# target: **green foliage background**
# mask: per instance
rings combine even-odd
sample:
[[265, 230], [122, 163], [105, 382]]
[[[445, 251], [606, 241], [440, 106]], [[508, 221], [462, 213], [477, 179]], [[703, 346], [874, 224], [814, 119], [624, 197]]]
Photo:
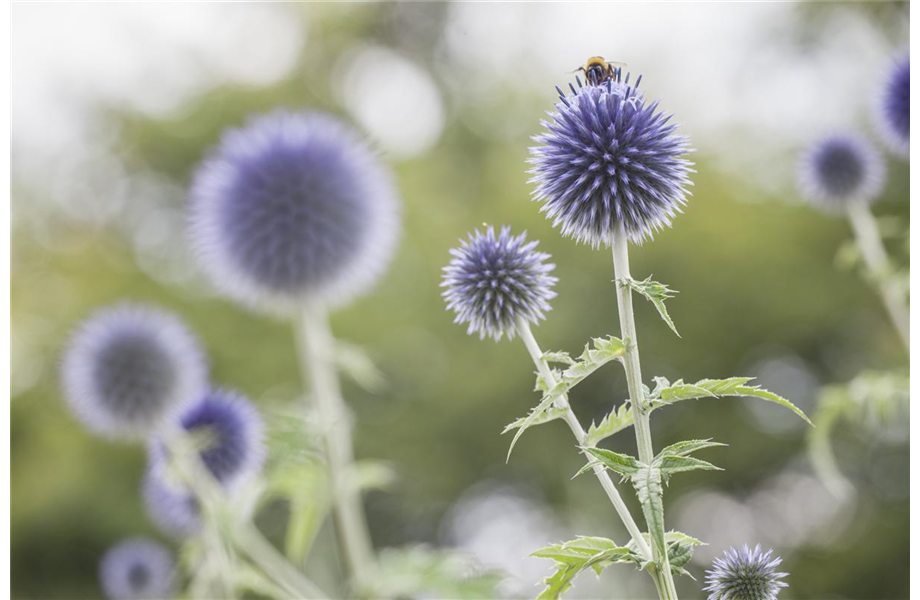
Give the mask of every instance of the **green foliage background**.
[[[341, 11], [330, 5], [300, 5], [291, 14], [309, 13], [314, 22], [309, 41], [292, 76], [268, 88], [220, 87], [195, 100], [171, 120], [156, 121], [113, 110], [107, 117], [119, 125], [120, 156], [130, 171], [150, 170], [185, 188], [193, 168], [226, 127], [240, 124], [248, 114], [284, 105], [343, 113], [330, 90], [336, 57], [359, 42], [373, 42], [409, 53], [435, 75], [452, 115], [437, 145], [423, 156], [394, 164], [404, 203], [404, 232], [397, 259], [377, 290], [333, 316], [338, 336], [363, 345], [386, 375], [389, 385], [377, 396], [346, 385], [356, 416], [357, 455], [390, 461], [400, 478], [390, 491], [371, 493], [367, 502], [374, 539], [379, 548], [413, 542], [442, 543], [438, 525], [447, 510], [470, 486], [484, 479], [515, 482], [536, 490], [559, 514], [586, 513], [606, 525], [602, 531], [570, 533], [625, 537], [591, 478], [569, 479], [583, 464], [561, 422], [535, 428], [522, 438], [509, 465], [504, 463], [509, 437], [498, 433], [536, 403], [530, 361], [521, 343], [479, 341], [454, 324], [439, 295], [440, 270], [457, 238], [486, 221], [528, 231], [554, 257], [560, 282], [552, 314], [535, 332], [543, 347], [578, 352], [589, 337], [618, 333], [609, 254], [563, 241], [530, 201], [525, 164], [530, 139], [553, 98], [552, 83], [516, 108], [491, 107], [525, 126], [513, 137], [488, 138], [464, 125], [464, 112], [483, 107], [450, 106], [450, 74], [439, 67], [427, 29], [405, 29], [391, 18], [398, 5], [382, 4]], [[211, 358], [213, 379], [259, 400], [270, 394], [296, 396], [299, 384], [291, 333], [285, 323], [253, 315], [227, 302], [151, 281], [134, 263], [132, 246], [122, 231], [88, 227], [51, 212], [40, 225], [57, 243], [41, 244], [33, 221], [22, 218], [39, 199], [13, 179], [12, 311], [14, 359], [30, 328], [40, 327], [44, 367], [38, 382], [11, 398], [11, 594], [17, 598], [78, 598], [98, 596], [94, 570], [101, 551], [123, 535], [155, 532], [143, 514], [137, 491], [144, 460], [143, 448], [118, 446], [90, 436], [69, 416], [61, 400], [55, 361], [70, 329], [95, 308], [126, 297], [159, 304], [178, 312], [200, 336]], [[863, 368], [903, 368], [905, 356], [872, 289], [853, 272], [833, 267], [836, 252], [850, 235], [846, 223], [760, 190], [742, 175], [727, 175], [718, 169], [718, 148], [699, 148], [693, 200], [674, 227], [632, 251], [632, 271], [638, 279], [650, 274], [681, 293], [667, 305], [683, 339], [675, 338], [648, 303], [636, 300], [644, 373], [688, 380], [744, 374], [758, 358], [776, 350], [799, 357], [822, 382], [844, 381]], [[791, 587], [783, 597], [896, 598], [908, 595], [908, 462], [906, 445], [888, 445], [844, 427], [838, 434], [853, 459], [844, 468], [858, 486], [857, 515], [831, 545], [782, 549]], [[687, 402], [654, 415], [655, 445], [711, 436], [729, 445], [714, 461], [726, 471], [677, 478], [666, 492], [667, 507], [694, 489], [705, 487], [741, 497], [804, 453], [804, 425], [774, 437], [755, 427], [742, 404], [753, 400]], [[627, 395], [621, 371], [610, 366], [577, 388], [571, 401], [584, 422], [599, 418]], [[909, 219], [907, 164], [891, 161], [889, 181], [877, 212]], [[906, 15], [906, 6], [852, 8], [881, 25]], [[422, 22], [438, 24], [447, 12], [441, 4], [422, 4], [408, 14]], [[261, 522], [271, 536], [279, 535], [285, 519], [282, 506]], [[621, 452], [635, 452], [632, 435], [620, 435], [607, 446]], [[803, 37], [821, 8], [802, 7]], [[871, 482], [879, 469], [896, 485], [883, 490]], [[320, 539], [319, 554], [331, 552], [328, 531]], [[688, 580], [678, 583], [690, 598], [697, 584]], [[789, 398], [808, 410], [814, 398]], [[175, 231], [173, 244], [185, 244], [183, 232]]]

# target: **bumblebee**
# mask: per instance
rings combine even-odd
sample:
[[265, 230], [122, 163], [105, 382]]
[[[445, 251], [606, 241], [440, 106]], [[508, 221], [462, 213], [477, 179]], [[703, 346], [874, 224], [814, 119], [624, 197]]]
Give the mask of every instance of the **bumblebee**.
[[600, 56], [593, 56], [587, 60], [584, 65], [575, 70], [583, 72], [589, 84], [595, 86], [600, 85], [610, 80], [614, 80], [619, 67], [625, 66], [625, 63], [609, 62]]

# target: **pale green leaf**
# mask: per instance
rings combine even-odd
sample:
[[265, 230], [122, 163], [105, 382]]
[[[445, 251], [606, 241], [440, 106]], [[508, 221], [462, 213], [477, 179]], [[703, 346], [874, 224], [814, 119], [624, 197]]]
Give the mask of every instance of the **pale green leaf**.
[[659, 454], [659, 456], [685, 456], [697, 451], [713, 447], [723, 447], [727, 445], [711, 441], [711, 439], [703, 440], [688, 440], [675, 443], [664, 448]]
[[[591, 447], [584, 447], [583, 450], [592, 456], [598, 462], [607, 468], [625, 477], [634, 477], [643, 465], [634, 457], [604, 449]], [[593, 467], [593, 463], [582, 468], [579, 472], [580, 474]]]
[[[541, 424], [561, 418], [567, 413], [566, 409], [552, 406], [550, 408], [544, 411], [528, 424], [528, 426], [532, 426]], [[502, 432], [503, 434], [514, 429], [518, 429], [524, 425], [527, 419], [526, 417], [522, 417], [507, 425]]]
[[335, 347], [335, 363], [339, 370], [362, 388], [370, 392], [377, 392], [384, 388], [386, 383], [385, 377], [361, 346], [337, 340]]
[[580, 537], [573, 541], [551, 545], [536, 551], [531, 556], [550, 559], [556, 561], [556, 568], [552, 575], [543, 580], [545, 587], [537, 599], [553, 600], [558, 599], [572, 584], [574, 578], [589, 568], [599, 574], [605, 567], [618, 563], [631, 563], [638, 564], [642, 561], [631, 548], [619, 546], [611, 540], [598, 537]]
[[[514, 447], [521, 436], [528, 428], [544, 421], [540, 421], [544, 412], [552, 406], [558, 396], [547, 394], [542, 399], [540, 403], [535, 407], [531, 411], [516, 427], [506, 426], [504, 433], [513, 429], [517, 430], [510, 445], [506, 458], [506, 462], [509, 461]], [[517, 421], [511, 424], [514, 425]]]
[[628, 403], [622, 403], [619, 408], [614, 408], [600, 423], [596, 425], [592, 422], [588, 430], [583, 444], [588, 447], [594, 447], [601, 441], [616, 434], [620, 431], [634, 425], [634, 416], [631, 408]]
[[643, 296], [653, 304], [664, 321], [674, 333], [680, 337], [680, 335], [667, 311], [665, 304], [665, 300], [671, 299], [678, 292], [669, 288], [664, 284], [654, 281], [650, 277], [640, 281], [628, 278], [618, 280], [619, 285], [630, 288]]
[[570, 365], [574, 365], [576, 361], [572, 358], [568, 352], [560, 351], [548, 351], [543, 354], [543, 358], [546, 362]]
[[649, 406], [652, 409], [683, 400], [713, 397], [735, 396], [740, 397], [748, 396], [763, 399], [780, 405], [790, 410], [808, 423], [812, 424], [809, 418], [801, 410], [788, 400], [774, 393], [756, 386], [746, 385], [753, 379], [749, 377], [735, 377], [724, 379], [705, 379], [689, 385], [680, 380], [666, 387], [657, 389], [657, 394], [650, 398]]
[[659, 467], [661, 474], [665, 479], [674, 473], [698, 470], [721, 470], [721, 469], [706, 461], [686, 456], [666, 456], [656, 459], [655, 464]]
[[640, 463], [639, 469], [631, 478], [643, 511], [653, 545], [657, 548], [660, 556], [666, 551], [665, 540], [662, 476], [659, 468], [654, 465], [647, 465]]

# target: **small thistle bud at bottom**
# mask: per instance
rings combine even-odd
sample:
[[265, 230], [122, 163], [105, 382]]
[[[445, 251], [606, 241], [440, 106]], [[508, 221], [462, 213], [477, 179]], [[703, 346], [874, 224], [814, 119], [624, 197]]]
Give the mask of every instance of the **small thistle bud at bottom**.
[[732, 548], [725, 552], [723, 557], [714, 560], [712, 569], [706, 571], [706, 587], [702, 589], [709, 593], [708, 600], [776, 600], [780, 590], [788, 584], [780, 580], [788, 575], [776, 570], [782, 561], [781, 557], [772, 557], [772, 549], [763, 553], [759, 544], [752, 550], [745, 544], [741, 550]]

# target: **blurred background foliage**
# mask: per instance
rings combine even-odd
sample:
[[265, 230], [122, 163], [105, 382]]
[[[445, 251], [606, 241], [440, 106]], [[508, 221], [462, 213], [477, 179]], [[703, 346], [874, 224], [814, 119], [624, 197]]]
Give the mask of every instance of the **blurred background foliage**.
[[[528, 199], [527, 148], [570, 70], [594, 53], [625, 62], [643, 77], [645, 93], [674, 114], [697, 148], [694, 197], [673, 227], [631, 253], [636, 277], [651, 275], [681, 292], [668, 306], [683, 338], [675, 338], [649, 304], [636, 305], [644, 374], [678, 379], [748, 375], [811, 411], [821, 385], [847, 381], [864, 369], [906, 369], [906, 358], [875, 294], [854, 270], [835, 267], [835, 255], [850, 236], [846, 221], [816, 213], [798, 202], [793, 184], [796, 151], [818, 134], [843, 127], [872, 131], [872, 109], [883, 73], [908, 42], [908, 4], [887, 3], [741, 5], [499, 5], [422, 3], [241, 5], [15, 5], [13, 54], [11, 565], [13, 598], [97, 597], [96, 563], [104, 549], [122, 536], [155, 532], [143, 512], [138, 491], [144, 448], [108, 444], [81, 430], [62, 404], [57, 371], [61, 347], [73, 326], [95, 308], [126, 298], [159, 304], [181, 314], [208, 348], [215, 383], [239, 389], [259, 403], [296, 398], [300, 385], [287, 324], [252, 315], [212, 295], [191, 257], [184, 234], [185, 191], [194, 168], [226, 128], [240, 125], [248, 115], [281, 106], [337, 113], [366, 131], [396, 173], [404, 204], [404, 231], [398, 258], [375, 292], [334, 315], [336, 335], [364, 346], [386, 376], [387, 386], [376, 395], [345, 385], [356, 420], [357, 456], [387, 460], [399, 476], [394, 486], [366, 498], [374, 541], [381, 548], [415, 542], [458, 547], [511, 575], [507, 593], [532, 595], [551, 563], [525, 557], [539, 546], [584, 534], [627, 537], [591, 478], [570, 479], [582, 463], [563, 424], [553, 423], [527, 432], [508, 465], [502, 427], [535, 405], [531, 363], [521, 343], [480, 341], [452, 323], [439, 295], [440, 270], [457, 239], [485, 221], [528, 231], [554, 259], [560, 281], [553, 311], [535, 333], [544, 348], [577, 352], [590, 337], [618, 333], [610, 256], [562, 239]], [[805, 454], [803, 423], [773, 406], [741, 400], [686, 403], [654, 415], [655, 445], [708, 436], [731, 446], [711, 458], [726, 471], [676, 478], [667, 493], [667, 524], [709, 542], [689, 566], [699, 580], [712, 557], [732, 544], [760, 542], [777, 549], [790, 576], [785, 598], [902, 598], [908, 591], [908, 462], [906, 430], [881, 437], [842, 424], [834, 435], [834, 448], [857, 493], [837, 499], [817, 481]], [[577, 388], [572, 403], [584, 422], [601, 417], [627, 394], [621, 369], [609, 366]], [[634, 597], [650, 593], [645, 580], [625, 568], [579, 580], [570, 597]], [[909, 221], [909, 164], [891, 159], [887, 189], [875, 212]], [[333, 538], [327, 527], [321, 534], [309, 568], [320, 581], [330, 566]], [[286, 511], [281, 505], [259, 517], [265, 532], [280, 540]], [[609, 447], [633, 453], [632, 435], [620, 434]], [[700, 584], [686, 579], [678, 584], [687, 598], [701, 596]], [[890, 249], [902, 267], [907, 256], [901, 244]]]

